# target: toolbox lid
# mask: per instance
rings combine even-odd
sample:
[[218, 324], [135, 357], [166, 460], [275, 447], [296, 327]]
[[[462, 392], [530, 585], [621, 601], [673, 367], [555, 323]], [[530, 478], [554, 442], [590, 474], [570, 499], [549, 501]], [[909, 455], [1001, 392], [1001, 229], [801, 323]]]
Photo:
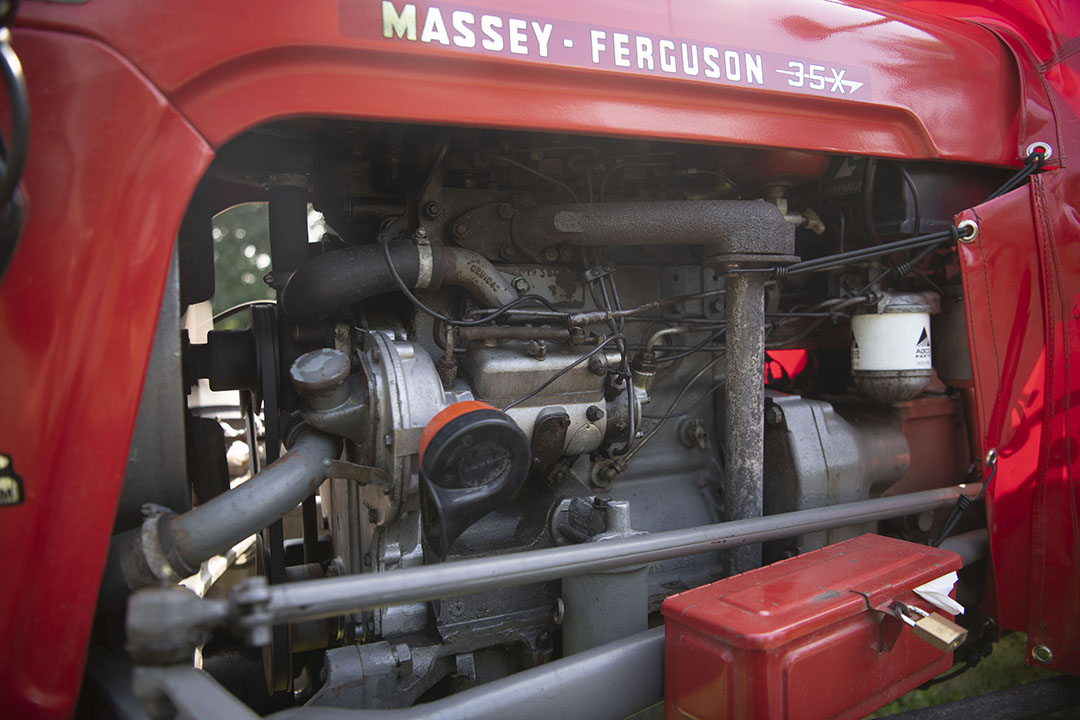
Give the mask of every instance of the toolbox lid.
[[744, 648], [766, 650], [782, 646], [795, 639], [867, 610], [867, 595], [872, 608], [887, 606], [894, 599], [925, 583], [962, 566], [960, 556], [953, 552], [877, 535], [868, 534], [668, 597], [663, 603], [662, 612], [669, 623], [676, 622], [713, 639]]

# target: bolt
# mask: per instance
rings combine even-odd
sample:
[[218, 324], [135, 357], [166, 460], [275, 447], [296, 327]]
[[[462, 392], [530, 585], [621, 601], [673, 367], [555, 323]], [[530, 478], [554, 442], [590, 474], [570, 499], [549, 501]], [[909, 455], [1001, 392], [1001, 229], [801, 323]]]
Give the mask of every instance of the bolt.
[[559, 258], [559, 252], [557, 248], [553, 247], [549, 247], [543, 251], [542, 255], [544, 259], [549, 262], [556, 262]]
[[546, 343], [542, 340], [529, 340], [526, 346], [525, 353], [529, 356], [542, 361], [546, 356]]
[[774, 404], [769, 404], [765, 410], [765, 421], [768, 426], [773, 427], [780, 426], [784, 419], [784, 414], [781, 408]]
[[434, 219], [440, 215], [442, 211], [442, 208], [440, 204], [434, 201], [430, 201], [424, 205], [424, 215], [430, 219]]
[[422, 228], [417, 228], [413, 236], [417, 239], [424, 239], [427, 237], [427, 233], [426, 229]]
[[1052, 662], [1054, 658], [1052, 650], [1047, 646], [1039, 644], [1033, 647], [1031, 651], [1032, 656], [1039, 664], [1048, 664]]
[[523, 277], [514, 277], [512, 284], [513, 288], [519, 293], [526, 293], [530, 289], [530, 285], [528, 281]]
[[566, 246], [559, 248], [559, 259], [563, 262], [569, 262], [573, 260], [574, 254], [573, 248]]
[[452, 232], [455, 237], [460, 238], [464, 238], [468, 234], [468, 230], [467, 226], [463, 223], [458, 223], [453, 227]]
[[595, 375], [600, 376], [605, 374], [607, 370], [607, 360], [599, 355], [596, 355], [589, 359], [588, 368]]
[[499, 247], [498, 252], [500, 258], [504, 260], [508, 260], [514, 257], [515, 253], [513, 246], [509, 244], [504, 244]]
[[384, 437], [384, 443], [387, 448], [392, 447], [393, 443], [393, 438], [392, 434], [387, 433]]
[[498, 208], [498, 213], [500, 217], [504, 219], [509, 219], [513, 217], [514, 211], [513, 206], [509, 203], [501, 203]]
[[713, 312], [718, 313], [724, 312], [725, 308], [725, 303], [723, 298], [717, 297], [719, 298], [714, 298], [711, 302], [711, 307]]
[[605, 414], [603, 410], [597, 406], [593, 405], [586, 409], [586, 418], [591, 422], [596, 422], [603, 418]]
[[684, 422], [680, 429], [680, 438], [684, 445], [689, 448], [698, 447], [704, 450], [708, 445], [708, 434], [700, 420], [695, 419]]
[[564, 482], [569, 476], [568, 468], [562, 465], [557, 465], [550, 470], [546, 477], [546, 481], [551, 485], [558, 485]]

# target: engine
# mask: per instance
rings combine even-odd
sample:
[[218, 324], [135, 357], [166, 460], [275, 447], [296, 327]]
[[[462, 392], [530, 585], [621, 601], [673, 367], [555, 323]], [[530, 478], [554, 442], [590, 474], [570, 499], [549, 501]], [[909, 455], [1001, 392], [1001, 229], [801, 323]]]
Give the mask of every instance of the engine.
[[[179, 462], [216, 470], [195, 487], [196, 509], [253, 487], [215, 522], [235, 526], [229, 544], [270, 524], [252, 520], [270, 500], [255, 485], [290, 459], [305, 462], [307, 486], [280, 502], [299, 519], [259, 533], [256, 571], [275, 585], [406, 570], [759, 518], [953, 485], [963, 479], [972, 457], [968, 430], [971, 378], [952, 216], [986, 196], [1002, 180], [997, 170], [798, 152], [519, 132], [303, 119], [255, 129], [223, 147], [194, 199], [178, 245], [181, 308], [206, 300], [207, 230], [211, 214], [241, 202], [269, 199], [272, 268], [265, 278], [278, 302], [247, 306], [248, 327], [184, 339], [184, 386], [239, 391], [240, 407], [224, 412], [189, 399], [187, 448]], [[204, 648], [204, 666], [255, 708], [284, 693], [313, 705], [395, 709], [442, 696], [645, 630], [666, 596], [869, 531], [925, 542], [940, 533], [946, 510], [816, 530], [480, 592], [443, 592], [273, 628], [261, 656], [266, 688], [239, 679], [235, 662], [215, 662], [230, 646]], [[179, 534], [184, 506], [138, 519], [111, 563], [128, 587], [196, 573], [206, 555], [184, 544], [217, 531], [211, 522]], [[249, 481], [226, 490], [223, 424], [250, 446]], [[308, 243], [308, 203], [323, 214], [331, 231]], [[153, 561], [120, 559], [133, 542]]]

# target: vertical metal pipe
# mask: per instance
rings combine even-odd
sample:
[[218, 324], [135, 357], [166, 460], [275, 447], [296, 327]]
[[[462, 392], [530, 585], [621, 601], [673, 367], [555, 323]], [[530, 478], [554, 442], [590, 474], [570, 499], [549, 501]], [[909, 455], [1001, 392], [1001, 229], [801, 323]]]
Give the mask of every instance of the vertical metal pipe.
[[[760, 517], [763, 510], [764, 363], [764, 273], [743, 272], [727, 274], [725, 303], [727, 359], [725, 413], [726, 500], [728, 520], [737, 520]], [[733, 549], [729, 557], [729, 572], [740, 573], [761, 566], [761, 544], [754, 544]]]

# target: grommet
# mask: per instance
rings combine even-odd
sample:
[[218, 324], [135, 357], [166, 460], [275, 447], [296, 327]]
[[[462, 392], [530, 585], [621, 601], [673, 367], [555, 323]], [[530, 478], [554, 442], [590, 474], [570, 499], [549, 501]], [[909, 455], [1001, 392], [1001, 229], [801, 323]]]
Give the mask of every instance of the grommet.
[[[958, 223], [957, 228], [960, 233], [959, 240], [962, 243], [969, 243], [975, 240], [978, 235], [979, 229], [978, 223], [975, 220], [967, 219]], [[971, 228], [970, 234], [965, 234], [963, 231], [967, 228]]]
[[1031, 655], [1035, 661], [1041, 664], [1048, 664], [1052, 662], [1054, 657], [1052, 651], [1049, 647], [1040, 644], [1033, 647], [1031, 651]]
[[1052, 146], [1045, 142], [1037, 141], [1028, 145], [1026, 149], [1025, 157], [1027, 157], [1034, 153], [1039, 152], [1043, 153], [1044, 160], [1050, 159], [1053, 155], [1053, 150]]

